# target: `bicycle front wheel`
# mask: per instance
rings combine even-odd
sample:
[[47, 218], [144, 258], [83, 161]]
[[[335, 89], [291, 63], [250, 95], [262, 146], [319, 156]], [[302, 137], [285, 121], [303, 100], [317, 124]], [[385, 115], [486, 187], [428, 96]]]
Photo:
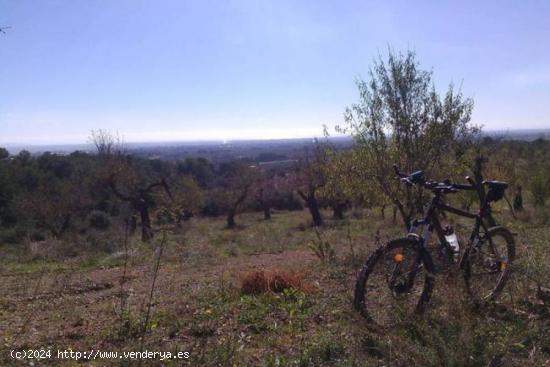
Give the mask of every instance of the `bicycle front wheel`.
[[465, 252], [462, 266], [464, 275], [465, 284], [469, 294], [475, 302], [482, 303], [494, 300], [500, 293], [504, 287], [511, 271], [511, 264], [515, 257], [515, 248], [513, 235], [510, 231], [503, 227], [498, 226], [488, 229], [485, 234], [480, 236], [476, 242], [469, 248]]
[[387, 327], [398, 323], [415, 313], [421, 313], [430, 297], [433, 285], [432, 265], [428, 254], [420, 249], [420, 243], [416, 240], [408, 238], [403, 238], [391, 241], [377, 249], [367, 260], [358, 275], [355, 288], [354, 307], [366, 318], [372, 323], [380, 327]]

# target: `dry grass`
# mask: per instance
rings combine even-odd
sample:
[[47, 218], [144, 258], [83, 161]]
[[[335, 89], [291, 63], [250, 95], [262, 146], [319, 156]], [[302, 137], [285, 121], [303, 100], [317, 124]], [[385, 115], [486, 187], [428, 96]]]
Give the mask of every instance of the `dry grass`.
[[244, 274], [241, 278], [241, 293], [248, 295], [256, 295], [270, 292], [277, 293], [281, 293], [286, 289], [291, 289], [291, 288], [307, 292], [311, 292], [316, 288], [311, 284], [305, 283], [303, 274], [295, 272], [291, 273], [283, 271], [265, 271], [255, 271]]
[[[246, 214], [240, 218], [243, 228], [233, 231], [223, 230], [223, 219], [193, 219], [184, 236], [175, 230], [168, 234], [144, 341], [143, 349], [163, 351], [185, 350], [191, 353], [191, 359], [183, 365], [212, 366], [354, 366], [375, 365], [398, 366], [431, 366], [452, 365], [485, 366], [496, 357], [505, 366], [550, 366], [550, 311], [537, 297], [537, 284], [548, 287], [550, 279], [549, 227], [510, 219], [504, 211], [501, 221], [517, 233], [517, 270], [500, 302], [489, 308], [478, 310], [472, 308], [464, 297], [460, 276], [437, 276], [433, 300], [425, 317], [411, 320], [401, 327], [381, 334], [368, 330], [366, 323], [351, 307], [354, 280], [361, 261], [375, 246], [374, 238], [378, 229], [383, 240], [402, 234], [402, 228], [392, 225], [391, 220], [382, 221], [375, 211], [342, 223], [329, 221], [321, 235], [335, 250], [336, 262], [323, 264], [308, 247], [315, 234], [309, 226], [298, 232], [297, 227], [308, 220], [307, 212], [277, 213], [271, 222], [260, 220], [260, 214]], [[121, 333], [118, 321], [120, 292], [118, 284], [124, 271], [123, 262], [116, 253], [89, 261], [27, 262], [11, 263], [1, 272], [0, 293], [0, 365], [14, 365], [7, 354], [10, 349], [46, 346], [62, 349], [85, 350], [96, 349], [126, 351], [138, 350], [140, 333], [132, 333], [133, 329], [142, 330], [143, 314], [140, 310], [148, 304], [155, 257], [154, 250], [131, 239], [124, 286], [127, 308], [132, 311], [127, 318], [127, 333]], [[102, 360], [88, 363], [95, 366], [126, 365], [119, 361]], [[75, 365], [74, 361], [41, 361], [38, 365]], [[144, 365], [182, 365], [181, 362], [150, 362]]]

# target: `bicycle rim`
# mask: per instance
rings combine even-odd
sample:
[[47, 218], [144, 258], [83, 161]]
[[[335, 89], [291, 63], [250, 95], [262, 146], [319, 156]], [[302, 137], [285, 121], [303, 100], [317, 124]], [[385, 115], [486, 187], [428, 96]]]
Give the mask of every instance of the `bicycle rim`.
[[358, 277], [355, 294], [355, 306], [372, 324], [382, 327], [392, 326], [410, 318], [410, 316], [422, 312], [424, 305], [429, 298], [433, 284], [433, 278], [426, 269], [424, 262], [419, 253], [416, 241], [409, 239], [400, 239], [392, 241], [381, 247], [369, 257]]
[[513, 237], [509, 231], [501, 227], [496, 227], [488, 230], [484, 236], [481, 236], [476, 244], [470, 248], [466, 254], [467, 260], [464, 270], [464, 275], [467, 288], [470, 295], [476, 302], [487, 302], [495, 299], [502, 290], [506, 282], [511, 270], [511, 264], [514, 259], [515, 254]]

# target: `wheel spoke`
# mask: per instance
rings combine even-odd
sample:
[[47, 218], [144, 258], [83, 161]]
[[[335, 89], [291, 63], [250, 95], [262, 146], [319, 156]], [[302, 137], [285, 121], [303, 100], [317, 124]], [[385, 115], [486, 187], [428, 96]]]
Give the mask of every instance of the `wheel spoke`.
[[[356, 292], [356, 297], [363, 297], [364, 310], [375, 323], [382, 326], [387, 326], [394, 323], [399, 318], [411, 314], [415, 311], [423, 293], [426, 276], [422, 263], [418, 264], [418, 255], [413, 241], [406, 239], [388, 243], [383, 250], [372, 256], [365, 271], [365, 282], [362, 289], [363, 294]], [[361, 303], [356, 300], [355, 304]]]
[[512, 236], [507, 234], [505, 229], [500, 228], [495, 231], [489, 231], [484, 238], [480, 240], [468, 258], [469, 260], [469, 266], [465, 274], [467, 278], [467, 285], [471, 295], [478, 299], [483, 299], [492, 298], [503, 288], [503, 283], [506, 279], [505, 274], [507, 274], [509, 262], [509, 249], [511, 245], [507, 240]]

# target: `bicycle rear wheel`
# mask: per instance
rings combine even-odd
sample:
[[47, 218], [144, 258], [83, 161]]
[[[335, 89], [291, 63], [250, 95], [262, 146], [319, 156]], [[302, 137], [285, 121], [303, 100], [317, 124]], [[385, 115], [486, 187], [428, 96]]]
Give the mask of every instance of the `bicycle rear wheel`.
[[354, 307], [366, 318], [372, 323], [380, 327], [387, 327], [395, 324], [415, 313], [421, 313], [430, 297], [433, 286], [432, 263], [427, 252], [420, 250], [420, 245], [418, 241], [410, 238], [402, 238], [390, 242], [382, 246], [370, 255], [358, 275], [355, 288]]
[[472, 246], [466, 250], [462, 265], [465, 283], [469, 294], [475, 302], [482, 303], [494, 300], [500, 293], [504, 287], [511, 271], [511, 264], [515, 257], [515, 248], [513, 235], [510, 231], [503, 227], [498, 226], [488, 229], [486, 233], [478, 238], [477, 242]]

